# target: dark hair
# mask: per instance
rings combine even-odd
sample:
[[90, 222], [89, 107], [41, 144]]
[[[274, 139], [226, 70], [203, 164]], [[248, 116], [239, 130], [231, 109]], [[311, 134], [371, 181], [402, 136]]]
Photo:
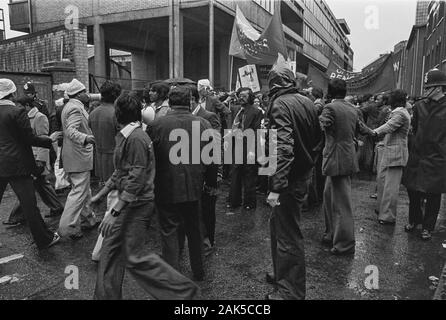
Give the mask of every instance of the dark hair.
[[168, 97], [170, 86], [169, 84], [165, 82], [160, 81], [158, 82], [152, 83], [150, 86], [149, 91], [153, 91], [157, 93], [158, 95], [159, 100], [166, 100]]
[[383, 97], [383, 103], [384, 105], [388, 105], [389, 104], [390, 94], [385, 94], [381, 97]]
[[187, 88], [190, 90], [191, 97], [193, 97], [197, 103], [198, 103], [200, 99], [197, 85], [192, 84], [188, 84], [183, 86]]
[[360, 102], [367, 102], [371, 97], [372, 99], [373, 95], [368, 93], [369, 94], [365, 94], [362, 98], [362, 101]]
[[321, 88], [317, 87], [313, 87], [311, 92], [313, 96], [317, 99], [322, 99], [324, 95], [323, 90]]
[[247, 91], [249, 95], [249, 99], [248, 102], [250, 105], [254, 104], [254, 101], [256, 97], [252, 90], [250, 88], [246, 87], [243, 87], [238, 89], [236, 94], [238, 98], [239, 97], [241, 93]]
[[28, 106], [32, 107], [34, 99], [27, 96], [22, 96], [16, 99], [16, 103], [17, 103], [25, 107]]
[[407, 93], [404, 91], [400, 89], [398, 89], [393, 91], [392, 91], [389, 96], [389, 102], [392, 107], [397, 107], [402, 106], [400, 107], [405, 107], [407, 100]]
[[142, 112], [141, 114], [142, 106], [141, 101], [135, 92], [128, 91], [124, 91], [117, 99], [115, 102], [115, 113], [118, 123], [125, 125], [134, 122], [141, 121], [142, 117]]
[[104, 82], [100, 88], [100, 92], [102, 97], [102, 101], [108, 103], [114, 103], [116, 99], [120, 96], [122, 89], [121, 91], [121, 86], [117, 83], [108, 80]]
[[329, 81], [328, 86], [328, 91], [327, 95], [332, 99], [343, 99], [346, 97], [347, 89], [347, 82], [341, 79], [333, 79]]
[[171, 107], [176, 106], [190, 106], [190, 103], [192, 94], [191, 89], [187, 86], [176, 86], [178, 87], [173, 87], [170, 91], [168, 96], [169, 100], [169, 104]]

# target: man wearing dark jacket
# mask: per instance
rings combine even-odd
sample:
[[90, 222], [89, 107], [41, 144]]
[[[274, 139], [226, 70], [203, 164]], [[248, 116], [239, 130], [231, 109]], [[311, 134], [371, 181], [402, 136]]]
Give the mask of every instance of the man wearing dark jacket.
[[[277, 133], [277, 168], [275, 173], [269, 177], [270, 191], [268, 202], [273, 208], [270, 224], [271, 234], [271, 245], [274, 275], [267, 275], [267, 282], [275, 283], [277, 291], [269, 295], [267, 299], [305, 299], [306, 285], [304, 243], [303, 236], [299, 225], [301, 210], [308, 188], [312, 172], [321, 144], [322, 135], [318, 120], [317, 110], [311, 101], [298, 93], [293, 72], [281, 63], [274, 67], [269, 76], [271, 103], [268, 113], [270, 136], [275, 129]], [[270, 150], [270, 157], [276, 152]]]
[[[415, 104], [412, 125], [414, 139], [410, 150], [408, 163], [403, 181], [408, 190], [409, 200], [409, 223], [405, 228], [406, 232], [411, 232], [415, 230], [418, 224], [422, 224], [422, 240], [431, 240], [431, 234], [435, 227], [441, 203], [441, 194], [446, 192], [446, 128], [445, 124], [446, 118], [446, 74], [438, 70], [434, 69], [427, 74], [425, 86], [425, 98]], [[426, 199], [425, 213], [423, 218], [422, 203]]]
[[[208, 121], [191, 114], [190, 107], [191, 93], [189, 88], [184, 86], [171, 89], [169, 96], [169, 104], [171, 109], [165, 116], [155, 120], [148, 128], [148, 133], [153, 142], [156, 160], [155, 195], [155, 200], [160, 222], [162, 237], [162, 256], [170, 265], [179, 271], [179, 247], [178, 228], [183, 223], [188, 242], [191, 265], [195, 280], [200, 281], [204, 279], [204, 273], [202, 257], [202, 234], [200, 228], [200, 210], [199, 203], [202, 195], [204, 167], [201, 162], [201, 151], [204, 144], [200, 145], [201, 133], [211, 127]], [[181, 140], [179, 141], [171, 141], [172, 134]]]
[[[256, 208], [256, 188], [258, 168], [256, 162], [257, 130], [261, 129], [261, 123], [263, 116], [262, 111], [253, 105], [255, 97], [251, 89], [247, 88], [240, 88], [237, 92], [237, 96], [240, 104], [233, 109], [232, 137], [233, 141], [232, 146], [233, 153], [232, 155], [233, 159], [230, 176], [231, 178], [231, 185], [229, 195], [229, 208], [235, 208], [239, 207], [243, 204], [245, 210], [248, 211]], [[243, 202], [242, 199], [242, 187], [243, 189]]]
[[12, 100], [16, 92], [16, 88], [13, 82], [8, 79], [0, 79], [0, 192], [0, 203], [7, 185], [10, 184], [18, 198], [26, 220], [37, 246], [41, 249], [50, 247], [60, 240], [59, 235], [50, 231], [46, 226], [40, 214], [37, 204], [33, 182], [32, 175], [38, 175], [38, 172], [33, 153], [32, 146], [50, 148], [58, 136], [53, 134], [51, 138], [45, 137], [38, 137], [33, 134], [28, 116], [24, 108], [17, 107]]
[[[204, 236], [205, 254], [209, 254], [214, 247], [215, 241], [216, 205], [218, 190], [218, 169], [219, 165], [215, 163], [206, 166], [204, 177], [204, 183], [201, 201], [201, 208], [204, 231], [203, 238]], [[192, 115], [200, 117], [208, 121], [211, 125], [214, 132], [213, 138], [215, 143], [217, 143], [216, 139], [220, 140], [221, 124], [219, 118], [215, 113], [205, 110], [201, 104], [198, 104], [199, 98], [197, 87], [191, 87], [192, 101], [191, 105], [193, 109]]]

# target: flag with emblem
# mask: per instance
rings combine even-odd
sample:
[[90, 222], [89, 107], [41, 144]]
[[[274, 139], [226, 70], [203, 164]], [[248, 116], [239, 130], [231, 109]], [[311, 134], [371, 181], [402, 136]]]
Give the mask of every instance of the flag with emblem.
[[248, 64], [267, 65], [273, 65], [277, 60], [279, 53], [287, 59], [287, 53], [281, 17], [280, 13], [280, 9], [276, 9], [274, 14], [269, 24], [261, 35], [249, 22], [243, 14], [237, 5], [236, 14], [232, 35], [229, 55], [242, 59], [247, 60]]

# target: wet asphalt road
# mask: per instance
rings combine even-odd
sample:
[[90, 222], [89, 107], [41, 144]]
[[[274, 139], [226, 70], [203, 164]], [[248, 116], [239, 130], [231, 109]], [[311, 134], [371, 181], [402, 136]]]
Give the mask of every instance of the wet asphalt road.
[[[357, 244], [355, 255], [350, 257], [334, 257], [320, 242], [324, 227], [323, 214], [319, 207], [302, 215], [302, 228], [305, 238], [307, 270], [307, 299], [382, 299], [387, 300], [432, 299], [434, 292], [428, 277], [439, 276], [446, 259], [446, 250], [440, 245], [446, 238], [446, 205], [443, 205], [432, 241], [422, 242], [416, 233], [408, 235], [402, 230], [407, 221], [408, 201], [406, 191], [402, 188], [396, 227], [378, 225], [374, 211], [375, 201], [368, 196], [374, 192], [375, 184], [371, 177], [364, 176], [353, 179], [353, 198]], [[15, 276], [15, 281], [0, 284], [0, 299], [92, 299], [96, 278], [96, 265], [90, 259], [97, 235], [97, 230], [86, 233], [84, 238], [76, 242], [67, 239], [51, 249], [39, 252], [34, 245], [26, 227], [7, 229], [0, 223], [0, 259], [16, 254], [24, 254], [23, 258], [0, 264], [0, 279], [6, 275]], [[263, 203], [264, 198], [259, 195], [257, 211], [253, 212], [236, 211], [228, 212], [225, 207], [228, 186], [224, 184], [217, 205], [217, 248], [213, 255], [206, 258], [207, 275], [205, 281], [198, 283], [202, 290], [202, 299], [220, 300], [241, 299], [261, 300], [273, 288], [264, 281], [265, 272], [271, 269], [268, 219], [270, 209]], [[148, 295], [142, 291], [130, 276], [126, 276], [123, 293], [125, 299], [149, 299]], [[72, 265], [79, 267], [79, 290], [69, 290], [65, 289], [66, 267]], [[365, 270], [368, 265], [377, 266], [379, 273], [379, 290], [368, 290], [365, 285], [366, 276]], [[147, 250], [160, 251], [158, 227], [155, 220], [147, 235]], [[5, 220], [15, 200], [14, 194], [8, 190], [0, 206], [0, 221]], [[182, 272], [191, 277], [187, 254], [182, 261]], [[53, 229], [57, 228], [58, 219], [45, 219]], [[39, 203], [41, 209], [45, 214], [49, 210]]]

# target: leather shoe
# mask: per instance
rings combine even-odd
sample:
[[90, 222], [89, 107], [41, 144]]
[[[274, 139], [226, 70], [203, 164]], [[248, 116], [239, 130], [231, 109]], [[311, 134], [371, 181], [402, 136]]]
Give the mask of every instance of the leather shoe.
[[14, 227], [20, 226], [20, 225], [24, 223], [22, 222], [13, 222], [5, 221], [1, 223], [6, 226], [11, 228]]
[[378, 224], [385, 225], [395, 225], [396, 223], [397, 222], [392, 222], [381, 220], [377, 221], [380, 223]]
[[332, 247], [333, 245], [333, 241], [329, 239], [324, 238], [321, 240], [321, 244], [328, 247]]
[[265, 278], [267, 283], [273, 285], [276, 283], [275, 277], [273, 273], [271, 273], [267, 272]]
[[286, 300], [277, 292], [273, 292], [271, 293], [266, 295], [265, 299], [268, 300]]
[[343, 255], [351, 255], [355, 253], [355, 249], [353, 248], [349, 250], [342, 252], [341, 252], [337, 249], [335, 248], [333, 248], [330, 250], [331, 254], [338, 256]]

